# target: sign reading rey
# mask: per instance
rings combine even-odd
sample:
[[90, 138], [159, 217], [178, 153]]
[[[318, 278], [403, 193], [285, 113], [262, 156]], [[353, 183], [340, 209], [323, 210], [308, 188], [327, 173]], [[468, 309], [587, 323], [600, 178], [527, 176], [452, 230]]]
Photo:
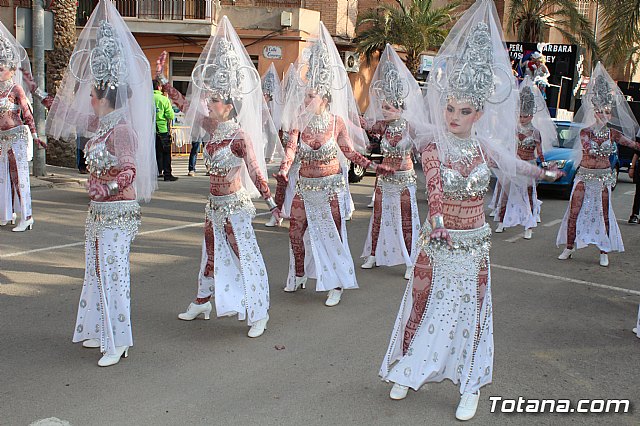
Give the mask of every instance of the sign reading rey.
[[282, 59], [282, 48], [279, 46], [265, 46], [263, 49], [263, 56], [268, 59]]

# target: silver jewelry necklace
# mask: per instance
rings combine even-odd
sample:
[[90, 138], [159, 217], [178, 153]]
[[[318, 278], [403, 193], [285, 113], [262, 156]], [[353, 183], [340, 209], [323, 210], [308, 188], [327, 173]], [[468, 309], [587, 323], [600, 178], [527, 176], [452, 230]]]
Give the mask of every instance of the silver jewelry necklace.
[[107, 133], [112, 129], [120, 122], [124, 115], [124, 111], [120, 109], [113, 111], [100, 118], [100, 122], [98, 130], [96, 134], [95, 139], [99, 139]]
[[211, 142], [217, 144], [233, 136], [241, 126], [233, 119], [218, 123], [217, 127], [212, 134]]
[[449, 132], [447, 135], [448, 143], [448, 148], [447, 157], [450, 163], [461, 163], [468, 167], [472, 165], [474, 160], [479, 154], [479, 147], [478, 143], [475, 139], [470, 137], [465, 139], [459, 138]]
[[403, 134], [407, 127], [407, 122], [404, 118], [400, 118], [390, 122], [387, 126], [387, 132], [391, 139]]
[[311, 118], [307, 126], [308, 129], [313, 133], [324, 133], [327, 129], [329, 125], [330, 119], [330, 114], [326, 111], [324, 111], [320, 114], [314, 114]]
[[0, 81], [0, 93], [3, 93], [10, 90], [15, 84], [12, 79], [7, 79], [9, 80]]

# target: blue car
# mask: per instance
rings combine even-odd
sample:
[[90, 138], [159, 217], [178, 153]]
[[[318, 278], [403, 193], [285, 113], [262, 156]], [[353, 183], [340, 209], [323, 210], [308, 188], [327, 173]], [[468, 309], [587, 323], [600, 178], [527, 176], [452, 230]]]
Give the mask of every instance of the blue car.
[[[565, 176], [554, 182], [549, 182], [541, 181], [538, 185], [538, 189], [549, 189], [560, 190], [567, 200], [570, 196], [578, 166], [572, 158], [572, 147], [570, 137], [572, 129], [580, 125], [566, 121], [556, 121], [558, 136], [558, 140], [553, 149], [545, 152], [545, 163], [537, 159], [537, 164], [543, 167], [547, 167], [554, 164], [561, 170], [565, 172]], [[616, 171], [616, 177], [619, 170], [620, 166], [617, 150], [610, 157], [611, 168]], [[617, 178], [616, 183], [612, 186], [612, 190], [616, 188]]]

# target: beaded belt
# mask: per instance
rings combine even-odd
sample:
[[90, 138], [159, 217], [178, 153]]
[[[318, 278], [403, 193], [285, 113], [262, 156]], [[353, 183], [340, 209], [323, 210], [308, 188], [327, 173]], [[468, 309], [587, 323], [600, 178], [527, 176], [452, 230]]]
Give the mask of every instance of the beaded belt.
[[299, 177], [296, 187], [296, 192], [301, 195], [305, 192], [321, 192], [330, 195], [336, 194], [341, 190], [345, 188], [344, 176], [341, 173], [329, 176], [316, 178], [304, 177]]
[[448, 230], [452, 244], [452, 249], [444, 242], [436, 240], [431, 241], [429, 236], [433, 230], [427, 219], [420, 232], [418, 243], [419, 247], [428, 255], [434, 265], [437, 261], [456, 260], [453, 256], [462, 255], [472, 256], [479, 268], [486, 267], [489, 263], [489, 256], [491, 245], [491, 230], [488, 224], [485, 223], [482, 227], [468, 230]]
[[380, 182], [390, 184], [397, 185], [405, 187], [416, 184], [416, 174], [414, 170], [397, 171], [391, 175], [383, 176], [379, 176]]
[[228, 195], [216, 196], [209, 194], [207, 203], [205, 207], [205, 214], [207, 219], [218, 225], [223, 225], [231, 215], [241, 212], [247, 212], [252, 218], [256, 213], [255, 208], [248, 192], [244, 189], [241, 189], [236, 192]]
[[577, 170], [576, 177], [585, 182], [590, 182], [597, 181], [601, 182], [604, 186], [612, 186], [616, 181], [616, 175], [613, 170], [609, 168], [601, 169], [590, 169], [582, 167]]
[[90, 201], [88, 215], [86, 221], [86, 238], [90, 241], [95, 241], [100, 233], [106, 229], [120, 229], [130, 236], [136, 236], [141, 220], [140, 206], [136, 200], [127, 200], [125, 201], [100, 202], [94, 201]]
[[24, 125], [20, 125], [4, 131], [0, 130], [0, 155], [5, 155], [8, 150], [13, 142], [17, 140], [22, 139], [27, 140], [29, 137], [29, 130], [28, 126]]

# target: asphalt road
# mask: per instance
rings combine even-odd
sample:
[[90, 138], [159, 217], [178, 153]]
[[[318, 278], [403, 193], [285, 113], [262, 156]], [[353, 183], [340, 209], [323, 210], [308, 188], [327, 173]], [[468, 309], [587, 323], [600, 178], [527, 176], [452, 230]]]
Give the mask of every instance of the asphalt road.
[[[202, 235], [203, 208], [209, 182], [205, 176], [182, 177], [176, 183], [162, 182], [151, 203], [143, 206], [143, 224], [131, 250], [133, 346], [127, 359], [110, 368], [98, 368], [99, 353], [71, 343], [84, 266], [83, 245], [87, 198], [83, 188], [63, 177], [70, 172], [56, 171], [62, 175], [54, 188], [40, 187], [33, 190], [34, 230], [16, 235], [8, 226], [0, 229], [0, 425], [27, 425], [40, 419], [54, 417], [79, 425], [393, 425], [452, 424], [459, 396], [457, 387], [448, 382], [428, 385], [398, 403], [387, 398], [390, 387], [377, 376], [404, 288], [403, 267], [357, 270], [360, 289], [346, 292], [337, 308], [324, 307], [325, 293], [315, 293], [312, 281], [306, 290], [291, 294], [282, 292], [288, 265], [287, 228], [264, 228], [268, 215], [257, 216], [254, 224], [268, 270], [271, 289], [271, 318], [264, 336], [249, 340], [245, 323], [229, 318], [183, 322], [176, 317], [195, 296]], [[611, 266], [600, 268], [596, 248], [583, 249], [571, 261], [558, 262], [555, 238], [567, 201], [543, 193], [543, 222], [529, 242], [518, 237], [522, 230], [511, 229], [492, 237], [495, 361], [493, 384], [483, 388], [474, 424], [638, 424], [640, 341], [632, 333], [640, 301], [638, 254], [640, 250], [640, 226], [627, 225], [633, 185], [621, 182], [613, 198], [626, 248], [624, 253], [610, 255]], [[490, 396], [555, 399], [630, 399], [634, 405], [630, 414], [518, 414], [490, 413]], [[351, 187], [357, 209], [347, 228], [353, 256], [360, 256], [371, 211], [367, 209], [373, 176]], [[426, 204], [422, 182], [419, 198], [422, 219]], [[267, 206], [257, 200], [258, 213], [266, 213]]]

